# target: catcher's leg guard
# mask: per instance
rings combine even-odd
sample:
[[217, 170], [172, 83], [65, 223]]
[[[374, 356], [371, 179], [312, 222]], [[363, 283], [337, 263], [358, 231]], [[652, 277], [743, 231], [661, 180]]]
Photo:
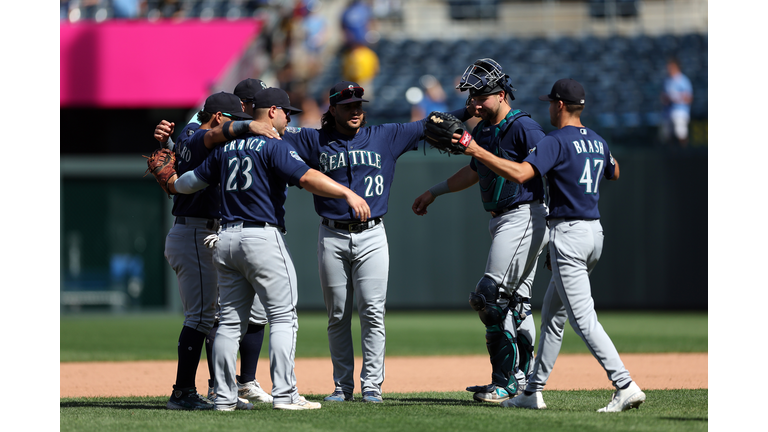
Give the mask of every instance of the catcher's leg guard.
[[523, 372], [526, 377], [529, 375], [529, 370], [531, 365], [533, 361], [534, 353], [534, 346], [528, 339], [525, 335], [518, 333], [517, 337], [516, 344], [519, 354], [519, 361], [518, 368]]
[[481, 320], [486, 327], [501, 324], [506, 316], [507, 310], [499, 307], [496, 303], [499, 296], [499, 290], [497, 285], [489, 278], [484, 276], [477, 285], [475, 291], [470, 294], [469, 301], [470, 305], [478, 314]]
[[518, 384], [514, 375], [517, 352], [517, 345], [514, 336], [508, 331], [502, 329], [501, 325], [486, 326], [486, 343], [492, 366], [492, 383], [499, 387], [503, 387], [508, 392], [511, 398], [518, 390]]

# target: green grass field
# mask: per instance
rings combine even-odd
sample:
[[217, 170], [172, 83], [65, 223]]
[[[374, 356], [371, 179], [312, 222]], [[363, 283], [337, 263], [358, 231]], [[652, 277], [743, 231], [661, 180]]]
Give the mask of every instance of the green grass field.
[[[474, 403], [469, 392], [386, 394], [384, 404], [345, 403], [336, 405], [327, 403], [319, 410], [303, 412], [282, 412], [260, 404], [256, 410], [229, 413], [209, 412], [174, 412], [164, 409], [167, 398], [60, 398], [60, 431], [175, 431], [179, 430], [340, 431], [497, 431], [508, 428], [523, 428], [527, 431], [708, 431], [708, 389], [693, 390], [646, 390], [647, 400], [638, 410], [615, 414], [597, 414], [594, 408], [606, 405], [611, 395], [609, 390], [586, 391], [545, 391], [544, 396], [549, 409], [542, 411], [507, 409], [494, 405]], [[62, 316], [60, 322], [60, 358], [62, 362], [79, 361], [174, 360], [176, 355], [175, 344], [184, 319], [179, 315], [146, 314], [113, 316], [95, 315]], [[473, 312], [410, 312], [387, 313], [387, 356], [467, 354], [485, 354], [484, 329]], [[706, 312], [686, 313], [599, 312], [599, 318], [620, 352], [708, 352], [708, 320]], [[300, 312], [297, 357], [328, 357], [324, 313]], [[562, 353], [588, 353], [583, 344], [568, 326]], [[308, 399], [320, 401], [324, 395], [306, 395]], [[352, 327], [359, 335], [359, 324]]]

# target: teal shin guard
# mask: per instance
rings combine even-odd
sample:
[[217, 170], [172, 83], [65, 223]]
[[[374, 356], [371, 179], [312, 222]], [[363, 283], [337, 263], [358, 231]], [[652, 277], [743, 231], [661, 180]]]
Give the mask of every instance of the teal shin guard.
[[501, 329], [500, 325], [486, 326], [486, 343], [492, 366], [492, 383], [498, 387], [505, 388], [512, 397], [518, 391], [518, 384], [514, 375], [517, 352], [517, 345], [513, 336], [510, 332]]
[[518, 367], [524, 374], [527, 377], [530, 371], [530, 367], [533, 360], [534, 346], [524, 335], [518, 334], [516, 345], [518, 349], [519, 353], [519, 359], [520, 359]]

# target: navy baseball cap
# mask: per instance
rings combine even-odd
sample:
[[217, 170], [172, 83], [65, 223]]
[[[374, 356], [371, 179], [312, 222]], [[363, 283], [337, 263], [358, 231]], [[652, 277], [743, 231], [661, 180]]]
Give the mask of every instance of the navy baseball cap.
[[234, 90], [234, 94], [242, 100], [246, 100], [251, 101], [255, 99], [255, 95], [262, 90], [268, 87], [262, 80], [253, 78], [248, 78], [239, 82], [236, 86]]
[[275, 106], [290, 111], [291, 114], [301, 113], [301, 110], [290, 105], [289, 95], [283, 90], [279, 88], [274, 88], [270, 87], [260, 91], [257, 98], [254, 103], [254, 108], [268, 108]]
[[585, 105], [585, 91], [582, 85], [576, 81], [570, 78], [565, 78], [557, 81], [553, 86], [549, 95], [538, 96], [541, 101], [550, 101], [561, 100], [567, 104]]
[[329, 99], [330, 105], [346, 104], [359, 101], [364, 102], [368, 102], [368, 100], [362, 99], [365, 90], [355, 82], [347, 81], [342, 81], [331, 87], [329, 94]]
[[223, 92], [219, 92], [208, 97], [203, 107], [203, 111], [209, 113], [214, 114], [221, 111], [225, 116], [240, 119], [252, 119], [252, 117], [244, 112], [242, 106], [240, 99], [234, 94]]

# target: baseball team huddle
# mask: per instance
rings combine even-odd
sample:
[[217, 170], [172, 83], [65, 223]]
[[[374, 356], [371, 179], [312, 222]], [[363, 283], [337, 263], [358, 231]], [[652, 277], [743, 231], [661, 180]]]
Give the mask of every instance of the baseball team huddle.
[[[597, 412], [618, 412], [640, 407], [646, 396], [630, 376], [609, 336], [598, 322], [588, 277], [601, 256], [604, 239], [598, 207], [600, 181], [619, 179], [619, 165], [602, 136], [580, 123], [587, 93], [574, 79], [560, 79], [540, 100], [548, 102], [553, 131], [547, 134], [528, 113], [511, 107], [515, 90], [496, 60], [483, 57], [467, 67], [456, 89], [468, 92], [467, 105], [451, 112], [433, 112], [420, 121], [366, 126], [364, 89], [354, 82], [340, 81], [329, 90], [329, 109], [323, 114], [320, 129], [288, 127], [292, 115], [302, 112], [291, 105], [287, 92], [250, 77], [238, 83], [233, 93], [219, 92], [208, 97], [202, 109], [172, 140], [175, 124], [162, 120], [153, 135], [163, 145], [147, 159], [148, 169], [173, 201], [174, 223], [166, 238], [165, 257], [177, 275], [185, 321], [179, 338], [177, 377], [166, 408], [185, 410], [219, 410], [254, 409], [254, 403], [271, 403], [274, 409], [300, 410], [321, 408], [321, 403], [310, 401], [298, 394], [294, 362], [298, 326], [296, 272], [285, 239], [285, 204], [288, 186], [296, 186], [313, 194], [314, 206], [319, 218], [317, 248], [318, 270], [328, 318], [327, 332], [333, 371], [333, 388], [324, 402], [353, 402], [356, 376], [351, 324], [353, 309], [357, 307], [361, 328], [362, 366], [359, 389], [364, 403], [381, 403], [385, 369], [385, 310], [390, 257], [384, 220], [397, 159], [423, 141], [445, 153], [471, 156], [467, 165], [415, 198], [411, 211], [422, 217], [437, 197], [479, 185], [482, 207], [490, 214], [489, 229], [492, 240], [484, 273], [468, 299], [484, 326], [491, 367], [491, 383], [466, 387], [475, 400], [513, 408], [546, 409], [542, 393], [558, 356], [567, 320], [603, 368], [616, 390], [608, 404]], [[552, 277], [543, 298], [538, 339], [530, 301], [538, 262], [542, 254]], [[269, 362], [272, 390], [266, 392], [254, 378], [267, 323], [269, 327]], [[207, 396], [199, 394], [194, 383], [203, 345], [207, 352], [209, 375]], [[474, 117], [481, 119], [470, 133], [462, 123]]]

